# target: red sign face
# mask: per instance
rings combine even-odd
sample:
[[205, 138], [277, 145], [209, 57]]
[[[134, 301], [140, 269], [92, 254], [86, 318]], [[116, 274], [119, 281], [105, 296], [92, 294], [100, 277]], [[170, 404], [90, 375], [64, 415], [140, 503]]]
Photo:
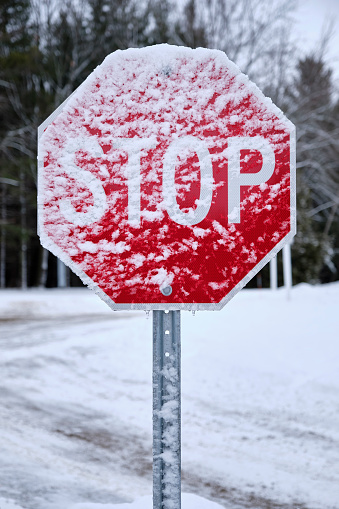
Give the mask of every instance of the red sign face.
[[114, 52], [106, 59], [77, 90], [39, 129], [39, 231], [42, 244], [67, 264], [114, 309], [219, 309], [270, 260], [295, 233], [295, 147], [293, 126], [275, 106], [220, 51], [159, 45], [154, 47]]

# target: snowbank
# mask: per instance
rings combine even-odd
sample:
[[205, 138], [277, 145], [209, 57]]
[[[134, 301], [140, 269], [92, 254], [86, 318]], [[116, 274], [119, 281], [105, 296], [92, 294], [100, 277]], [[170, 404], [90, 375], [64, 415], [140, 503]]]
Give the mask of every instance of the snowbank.
[[[153, 504], [151, 495], [146, 497], [142, 497], [136, 500], [133, 503], [115, 504], [82, 503], [73, 505], [69, 507], [60, 507], [60, 509], [152, 509]], [[188, 494], [184, 493], [182, 496], [182, 504], [181, 509], [222, 509], [222, 506], [216, 503], [197, 496], [193, 494]], [[1, 509], [24, 509], [11, 500], [2, 498], [0, 496], [0, 505]]]
[[[148, 496], [146, 497], [142, 497], [130, 504], [94, 504], [90, 503], [80, 504], [73, 505], [70, 509], [152, 509], [153, 507], [152, 496]], [[222, 509], [222, 506], [216, 503], [195, 495], [193, 494], [186, 494], [185, 492], [182, 496], [182, 504], [181, 509]]]

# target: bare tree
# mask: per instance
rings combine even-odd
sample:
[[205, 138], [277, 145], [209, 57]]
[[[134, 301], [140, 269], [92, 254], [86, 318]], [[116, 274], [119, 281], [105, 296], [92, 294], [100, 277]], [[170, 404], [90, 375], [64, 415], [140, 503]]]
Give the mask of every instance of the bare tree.
[[309, 280], [317, 281], [320, 271], [325, 265], [334, 274], [336, 270], [332, 260], [334, 253], [334, 245], [339, 242], [338, 233], [334, 227], [338, 224], [339, 200], [339, 121], [338, 116], [339, 106], [334, 103], [334, 90], [331, 71], [324, 63], [323, 49], [299, 60], [296, 76], [290, 90], [289, 116], [297, 127], [297, 149], [298, 189], [298, 232], [295, 242], [295, 251], [300, 253], [300, 265], [303, 269], [303, 277], [307, 272]]
[[185, 4], [181, 18], [182, 31], [181, 43], [195, 46], [200, 45], [224, 51], [230, 59], [236, 63], [241, 69], [245, 73], [264, 90], [268, 89], [271, 94], [278, 96], [281, 81], [286, 82], [286, 71], [294, 48], [290, 40], [290, 30], [292, 22], [292, 15], [296, 4], [295, 0], [198, 0], [188, 0]]
[[7, 178], [0, 178], [1, 190], [1, 236], [0, 259], [0, 288], [6, 288], [6, 244], [7, 236], [6, 232], [7, 222], [7, 186], [18, 186], [19, 182], [15, 180]]

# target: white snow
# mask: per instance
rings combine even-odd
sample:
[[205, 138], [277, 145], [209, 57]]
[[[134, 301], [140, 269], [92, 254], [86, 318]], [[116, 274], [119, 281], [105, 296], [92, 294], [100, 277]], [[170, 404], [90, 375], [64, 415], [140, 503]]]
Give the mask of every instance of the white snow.
[[[152, 509], [152, 499], [151, 495], [146, 497], [141, 497], [134, 502], [130, 504], [90, 504], [92, 503], [77, 504], [73, 505], [70, 509]], [[188, 494], [184, 493], [182, 497], [182, 509], [219, 509], [222, 507], [218, 504], [210, 501], [197, 496], [193, 494]], [[8, 509], [12, 509], [10, 506]], [[14, 506], [13, 509], [17, 509]]]
[[1, 509], [22, 509], [21, 507], [16, 504], [16, 503], [9, 499], [7, 499], [0, 497], [0, 505]]
[[[243, 290], [222, 311], [190, 313], [182, 311], [182, 433], [183, 509], [234, 509], [271, 507], [275, 509], [339, 509], [339, 312], [339, 283], [321, 286], [300, 285], [293, 288], [289, 301], [284, 290]], [[152, 321], [142, 312], [113, 312], [93, 293], [86, 289], [0, 291], [0, 508], [8, 509], [151, 509], [152, 473]]]
[[[80, 503], [72, 505], [69, 509], [152, 509], [152, 496], [144, 496], [146, 497], [141, 497], [131, 503], [115, 504]], [[222, 506], [214, 502], [202, 498], [193, 494], [188, 494], [184, 493], [182, 496], [182, 509], [221, 509]], [[11, 500], [0, 498], [0, 505], [1, 509], [24, 509]]]

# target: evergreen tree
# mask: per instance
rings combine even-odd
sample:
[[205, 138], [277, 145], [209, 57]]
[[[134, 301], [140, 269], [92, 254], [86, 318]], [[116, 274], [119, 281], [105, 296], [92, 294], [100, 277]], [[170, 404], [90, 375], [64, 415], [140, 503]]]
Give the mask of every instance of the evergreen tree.
[[204, 25], [204, 21], [198, 8], [197, 0], [189, 0], [184, 7], [182, 18], [177, 25], [177, 33], [180, 38], [180, 42], [184, 45], [194, 48], [208, 46], [206, 31], [206, 27]]
[[[1, 138], [0, 149], [0, 176], [2, 188], [1, 261], [1, 272], [9, 272], [7, 279], [15, 284], [27, 285], [27, 241], [29, 234], [29, 224], [27, 220], [27, 196], [30, 191], [30, 186], [25, 184], [31, 180], [31, 172], [33, 167], [34, 149], [32, 151], [32, 118], [34, 110], [32, 97], [36, 91], [36, 85], [34, 70], [34, 50], [32, 38], [28, 23], [30, 12], [29, 2], [24, 0], [15, 0], [0, 2], [0, 134]], [[21, 266], [21, 277], [16, 269]], [[2, 285], [5, 285], [5, 277], [2, 277]], [[10, 268], [13, 263], [17, 266], [12, 268], [12, 275]]]
[[335, 278], [335, 268], [332, 262], [335, 224], [338, 220], [339, 172], [338, 158], [339, 154], [338, 143], [339, 126], [338, 119], [333, 103], [332, 72], [325, 65], [321, 57], [310, 55], [299, 61], [297, 75], [294, 83], [292, 95], [295, 109], [291, 113], [291, 119], [296, 123], [298, 145], [297, 156], [298, 178], [298, 232], [293, 249], [294, 267], [297, 282], [302, 281], [319, 281], [321, 271], [327, 266]]
[[92, 58], [95, 65], [100, 64], [107, 55], [119, 49], [126, 49], [130, 47], [138, 47], [148, 45], [147, 34], [147, 30], [149, 23], [150, 10], [145, 2], [134, 0], [88, 0], [90, 11], [88, 24], [89, 42], [92, 52]]

